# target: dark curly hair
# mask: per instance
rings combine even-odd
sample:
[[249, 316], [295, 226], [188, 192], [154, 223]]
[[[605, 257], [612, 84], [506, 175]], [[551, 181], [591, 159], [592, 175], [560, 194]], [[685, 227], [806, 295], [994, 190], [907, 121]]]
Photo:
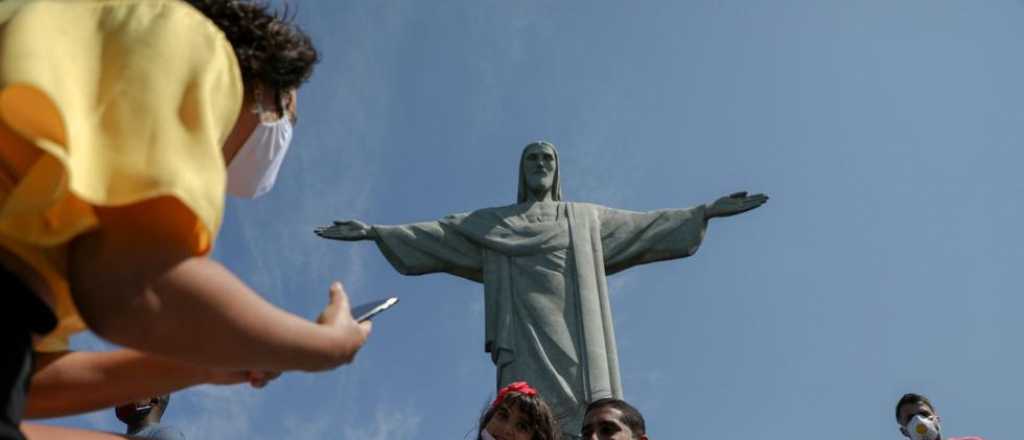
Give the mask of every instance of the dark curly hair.
[[227, 0], [185, 0], [217, 25], [231, 43], [239, 63], [243, 80], [248, 85], [256, 81], [274, 89], [278, 93], [295, 89], [310, 77], [314, 64], [318, 62], [319, 56], [310, 39], [293, 21], [294, 15], [287, 6], [282, 13], [271, 11], [269, 4], [263, 1]]
[[561, 432], [558, 422], [549, 406], [538, 394], [532, 396], [512, 391], [507, 394], [500, 406], [489, 406], [480, 418], [476, 439], [480, 440], [479, 432], [483, 430], [500, 407], [515, 408], [526, 417], [528, 424], [535, 429], [531, 440], [560, 440]]

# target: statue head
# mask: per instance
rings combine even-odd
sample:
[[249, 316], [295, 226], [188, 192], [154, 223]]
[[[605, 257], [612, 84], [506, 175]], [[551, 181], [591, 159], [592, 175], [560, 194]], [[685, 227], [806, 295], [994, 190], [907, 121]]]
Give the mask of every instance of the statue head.
[[537, 141], [529, 144], [524, 148], [520, 159], [517, 203], [523, 203], [533, 198], [535, 199], [549, 193], [551, 201], [558, 201], [562, 200], [559, 176], [558, 155], [554, 145], [545, 141]]

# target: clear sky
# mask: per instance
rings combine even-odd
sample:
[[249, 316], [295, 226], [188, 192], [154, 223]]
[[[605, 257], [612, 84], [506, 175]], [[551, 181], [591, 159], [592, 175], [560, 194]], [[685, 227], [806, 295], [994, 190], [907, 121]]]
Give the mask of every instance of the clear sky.
[[[324, 305], [330, 280], [343, 279], [355, 303], [389, 295], [399, 295], [402, 303], [377, 319], [369, 342], [354, 364], [326, 374], [287, 374], [263, 390], [205, 386], [174, 394], [165, 421], [182, 427], [190, 439], [469, 439], [480, 411], [493, 396], [494, 370], [483, 350], [482, 287], [449, 275], [405, 277], [394, 271], [372, 244], [326, 241], [313, 235], [314, 226], [349, 217], [387, 225], [435, 219], [450, 213], [514, 203], [518, 153], [530, 140], [547, 139], [559, 147], [565, 198], [633, 210], [693, 206], [737, 190], [768, 193], [769, 204], [745, 215], [712, 221], [702, 248], [694, 257], [635, 268], [609, 278], [626, 397], [645, 413], [652, 439], [715, 438], [898, 439], [892, 406], [903, 392], [923, 392], [935, 401], [948, 434], [1018, 439], [1024, 364], [1021, 276], [1024, 261], [1022, 153], [1024, 122], [1024, 2], [947, 0], [541, 1], [458, 0], [431, 2], [410, 0], [342, 1], [298, 0], [298, 19], [324, 55], [312, 80], [300, 92], [300, 124], [274, 192], [253, 202], [231, 199], [215, 255], [277, 305], [312, 319]], [[121, 430], [111, 410], [68, 419], [58, 423]], [[87, 335], [74, 341], [83, 350], [104, 345]]]

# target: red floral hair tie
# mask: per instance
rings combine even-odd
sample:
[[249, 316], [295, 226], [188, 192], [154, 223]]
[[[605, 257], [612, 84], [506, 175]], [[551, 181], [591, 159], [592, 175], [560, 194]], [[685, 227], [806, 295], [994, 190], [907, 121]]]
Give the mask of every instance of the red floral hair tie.
[[536, 390], [530, 386], [526, 381], [516, 381], [500, 389], [496, 398], [490, 407], [494, 408], [498, 407], [502, 403], [509, 392], [514, 392], [528, 396], [535, 396], [538, 394]]

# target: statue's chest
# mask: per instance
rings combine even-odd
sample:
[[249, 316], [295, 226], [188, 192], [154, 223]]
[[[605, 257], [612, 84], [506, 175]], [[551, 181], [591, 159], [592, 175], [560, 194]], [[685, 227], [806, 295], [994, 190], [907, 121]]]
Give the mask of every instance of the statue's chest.
[[510, 224], [516, 227], [533, 225], [539, 227], [557, 225], [559, 222], [564, 224], [566, 220], [562, 204], [556, 203], [536, 203], [517, 215], [513, 216], [508, 219]]
[[499, 224], [489, 229], [481, 238], [480, 243], [486, 247], [492, 250], [510, 257], [520, 257], [554, 252], [568, 248], [570, 243], [569, 224], [567, 217], [562, 213], [559, 204], [553, 203], [535, 205], [502, 219]]
[[509, 219], [506, 226], [517, 236], [525, 238], [532, 237], [547, 237], [543, 241], [550, 244], [559, 243], [557, 247], [568, 246], [569, 224], [565, 216], [560, 213], [557, 204], [538, 204], [529, 210]]

